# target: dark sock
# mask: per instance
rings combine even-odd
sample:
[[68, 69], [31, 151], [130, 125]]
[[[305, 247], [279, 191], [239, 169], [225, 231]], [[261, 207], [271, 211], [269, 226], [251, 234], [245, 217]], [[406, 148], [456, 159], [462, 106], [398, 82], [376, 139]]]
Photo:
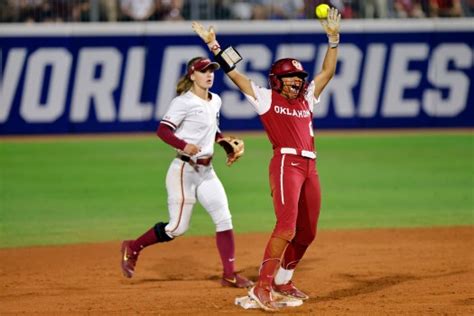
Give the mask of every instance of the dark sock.
[[226, 230], [228, 231], [216, 232], [216, 242], [223, 266], [224, 272], [224, 277], [229, 278], [233, 278], [234, 276], [235, 247], [234, 240], [233, 230]]
[[131, 249], [136, 252], [139, 252], [144, 248], [158, 242], [154, 227], [153, 227], [147, 231], [142, 235], [135, 240], [130, 246]]

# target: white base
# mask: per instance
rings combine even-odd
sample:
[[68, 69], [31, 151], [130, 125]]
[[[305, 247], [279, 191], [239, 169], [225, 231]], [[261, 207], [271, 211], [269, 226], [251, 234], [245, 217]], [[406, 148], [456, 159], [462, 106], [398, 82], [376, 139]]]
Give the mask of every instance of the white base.
[[[276, 305], [280, 308], [287, 307], [295, 307], [303, 305], [303, 301], [299, 299], [296, 299], [280, 296], [275, 300]], [[244, 297], [239, 297], [235, 298], [235, 305], [241, 306], [242, 308], [247, 309], [256, 309], [260, 308], [256, 301], [251, 298], [248, 296], [242, 296]]]

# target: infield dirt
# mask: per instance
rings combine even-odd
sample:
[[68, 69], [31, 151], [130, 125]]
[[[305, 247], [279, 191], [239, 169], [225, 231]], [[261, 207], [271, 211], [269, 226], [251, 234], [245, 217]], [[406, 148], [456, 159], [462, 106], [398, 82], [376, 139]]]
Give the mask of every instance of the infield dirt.
[[[26, 248], [0, 249], [1, 260], [0, 271], [0, 314], [86, 315], [123, 315], [142, 314], [165, 315], [262, 315], [263, 311], [243, 309], [234, 305], [234, 298], [247, 294], [243, 289], [222, 288], [219, 283], [220, 263], [213, 237], [181, 237], [171, 243], [155, 245], [144, 250], [140, 256], [135, 277], [129, 280], [122, 276], [120, 269], [120, 241], [108, 243]], [[474, 315], [474, 227], [455, 227], [457, 228], [321, 231], [299, 266], [294, 278], [295, 283], [311, 297], [302, 307], [283, 309], [278, 315]], [[270, 233], [236, 235], [237, 269], [255, 281], [266, 241]]]

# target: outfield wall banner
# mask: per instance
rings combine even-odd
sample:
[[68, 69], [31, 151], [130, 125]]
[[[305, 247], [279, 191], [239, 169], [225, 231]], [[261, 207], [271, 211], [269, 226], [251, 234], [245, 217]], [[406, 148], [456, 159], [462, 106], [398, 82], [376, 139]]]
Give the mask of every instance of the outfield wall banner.
[[[192, 32], [190, 22], [159, 22], [155, 23], [109, 24], [65, 24], [1, 25], [0, 30], [0, 135], [21, 134], [154, 131], [175, 93], [176, 82], [185, 69], [186, 61], [193, 57], [210, 55], [198, 36]], [[318, 128], [375, 128], [474, 127], [473, 53], [474, 19], [426, 19], [413, 20], [343, 21], [337, 73], [321, 95], [321, 101], [314, 114], [314, 125]], [[287, 56], [299, 59], [311, 77], [319, 70], [327, 47], [327, 40], [318, 21], [277, 21], [250, 22], [220, 21], [203, 23], [207, 26], [215, 23], [219, 41], [222, 46], [233, 45], [245, 59], [237, 67], [260, 85], [267, 86], [268, 71], [273, 61]], [[225, 75], [219, 70], [212, 90], [222, 96], [221, 127], [228, 130], [257, 130], [263, 128], [258, 117], [250, 105]]]

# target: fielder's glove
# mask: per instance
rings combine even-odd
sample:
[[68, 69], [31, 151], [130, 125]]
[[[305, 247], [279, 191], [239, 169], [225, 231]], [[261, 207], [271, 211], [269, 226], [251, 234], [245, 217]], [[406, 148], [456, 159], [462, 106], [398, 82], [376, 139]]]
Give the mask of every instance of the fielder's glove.
[[240, 139], [230, 136], [226, 137], [224, 137], [217, 140], [218, 144], [223, 147], [227, 155], [226, 166], [230, 166], [241, 157], [244, 153], [244, 140]]

